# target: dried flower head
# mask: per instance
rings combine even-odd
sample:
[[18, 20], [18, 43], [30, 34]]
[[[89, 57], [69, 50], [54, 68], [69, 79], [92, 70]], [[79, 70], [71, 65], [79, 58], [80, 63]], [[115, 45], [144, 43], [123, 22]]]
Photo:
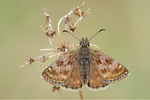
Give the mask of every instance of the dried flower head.
[[[68, 29], [72, 31], [73, 32], [74, 32], [77, 26], [77, 25], [83, 18], [84, 17], [86, 16], [87, 12], [83, 11], [81, 11], [81, 9], [85, 3], [82, 3], [79, 7], [77, 6], [78, 7], [73, 7], [73, 9], [68, 13], [61, 18], [60, 19], [58, 22], [57, 27], [57, 33], [54, 28], [53, 30], [52, 24], [52, 20], [50, 16], [47, 12], [45, 8], [44, 9], [44, 14], [46, 17], [45, 22], [47, 25], [47, 27], [46, 25], [44, 29], [41, 25], [41, 27], [45, 35], [48, 36], [49, 42], [51, 46], [55, 46], [55, 48], [51, 49], [53, 48], [40, 49], [40, 51], [51, 51], [50, 53], [44, 54], [40, 56], [35, 58], [31, 58], [22, 65], [19, 67], [24, 67], [25, 65], [29, 65], [36, 61], [36, 62], [40, 63], [39, 66], [39, 67], [46, 61], [51, 58], [55, 56], [59, 56], [58, 57], [63, 53], [70, 51], [70, 49], [75, 48], [73, 47], [77, 47], [80, 45], [78, 44], [69, 45], [70, 40], [72, 36], [68, 34], [70, 36], [68, 37], [67, 38], [66, 33], [63, 33], [62, 35], [63, 30], [67, 30]], [[72, 18], [71, 15], [77, 15], [79, 17], [76, 22], [72, 22]], [[60, 24], [62, 24], [60, 23], [65, 24], [65, 28], [64, 29], [60, 31]], [[55, 86], [55, 84], [52, 91], [58, 90], [60, 89], [59, 86]], [[62, 23], [63, 19], [64, 21], [64, 23]], [[89, 11], [89, 10], [90, 9], [86, 10]]]

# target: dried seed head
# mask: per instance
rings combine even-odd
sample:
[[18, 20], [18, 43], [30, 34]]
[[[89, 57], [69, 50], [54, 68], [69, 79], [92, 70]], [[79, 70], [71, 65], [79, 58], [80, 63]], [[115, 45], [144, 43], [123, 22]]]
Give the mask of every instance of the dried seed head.
[[47, 60], [46, 56], [42, 56], [39, 60], [40, 63], [42, 63], [46, 61]]
[[76, 27], [71, 25], [69, 25], [70, 30], [73, 32], [75, 31]]
[[47, 36], [52, 38], [56, 33], [57, 32], [50, 27], [48, 25], [45, 29], [45, 33]]
[[45, 10], [44, 14], [46, 17], [45, 23], [49, 23], [52, 24], [52, 21], [49, 14], [48, 15], [45, 8], [43, 9]]
[[35, 60], [32, 58], [30, 58], [27, 62], [30, 64], [28, 65], [32, 64]]
[[80, 8], [82, 8], [85, 3], [84, 1], [79, 7], [73, 7], [73, 13], [78, 16], [81, 17], [80, 14], [81, 16]]
[[87, 12], [83, 12], [85, 11], [81, 12], [81, 16], [84, 17], [87, 15]]
[[71, 17], [68, 15], [65, 19], [64, 21], [66, 24], [70, 24], [71, 20]]
[[45, 23], [49, 23], [50, 21], [50, 16], [46, 16], [46, 18]]
[[66, 46], [62, 45], [60, 46], [62, 47], [57, 47], [58, 52], [59, 51], [64, 52], [68, 51], [68, 48]]
[[73, 9], [73, 13], [78, 16], [80, 17], [79, 7], [78, 9], [78, 7], [74, 7]]
[[52, 92], [54, 92], [60, 90], [60, 87], [54, 86], [53, 85]]

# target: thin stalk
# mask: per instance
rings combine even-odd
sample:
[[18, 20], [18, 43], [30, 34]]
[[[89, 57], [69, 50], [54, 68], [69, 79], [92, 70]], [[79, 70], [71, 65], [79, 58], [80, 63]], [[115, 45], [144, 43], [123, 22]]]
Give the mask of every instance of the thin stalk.
[[83, 95], [81, 89], [79, 92], [81, 100], [83, 100]]

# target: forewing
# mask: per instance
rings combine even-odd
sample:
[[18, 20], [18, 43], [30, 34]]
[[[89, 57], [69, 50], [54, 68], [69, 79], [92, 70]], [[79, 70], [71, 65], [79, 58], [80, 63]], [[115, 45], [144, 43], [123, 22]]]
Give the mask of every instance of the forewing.
[[95, 58], [95, 62], [96, 66], [95, 67], [99, 74], [102, 81], [106, 83], [110, 83], [121, 80], [122, 79], [123, 79], [128, 75], [129, 71], [122, 65], [117, 61], [114, 59], [106, 55], [100, 51], [98, 50], [93, 50], [92, 52], [92, 56], [94, 60]]
[[73, 62], [74, 63], [76, 59], [75, 60], [76, 53], [73, 49], [72, 51], [67, 52], [60, 55], [59, 59], [57, 60], [53, 63], [47, 68], [43, 71], [42, 75], [45, 80], [50, 83], [54, 85], [62, 85], [67, 83], [68, 82], [72, 72], [74, 68]]
[[99, 88], [103, 88], [107, 86], [108, 86], [108, 84], [103, 82], [100, 78], [98, 71], [96, 69], [96, 64], [94, 60], [95, 59], [93, 59], [90, 65], [90, 71], [88, 79], [87, 86], [90, 88], [96, 89]]

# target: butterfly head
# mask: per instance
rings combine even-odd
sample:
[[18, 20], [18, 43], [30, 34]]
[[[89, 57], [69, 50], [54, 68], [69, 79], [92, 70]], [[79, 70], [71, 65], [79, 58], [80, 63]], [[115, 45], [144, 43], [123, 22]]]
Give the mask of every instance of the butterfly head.
[[85, 38], [83, 37], [80, 42], [80, 46], [85, 47], [91, 46], [89, 44], [89, 41], [87, 37]]

